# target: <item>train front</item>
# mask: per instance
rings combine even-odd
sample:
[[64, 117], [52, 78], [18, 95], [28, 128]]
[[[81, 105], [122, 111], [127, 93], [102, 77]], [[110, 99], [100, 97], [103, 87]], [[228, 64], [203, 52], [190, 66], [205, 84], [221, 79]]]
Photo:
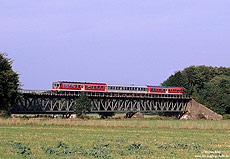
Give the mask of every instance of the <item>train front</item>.
[[61, 86], [61, 83], [59, 82], [53, 82], [52, 85], [52, 90], [60, 90]]

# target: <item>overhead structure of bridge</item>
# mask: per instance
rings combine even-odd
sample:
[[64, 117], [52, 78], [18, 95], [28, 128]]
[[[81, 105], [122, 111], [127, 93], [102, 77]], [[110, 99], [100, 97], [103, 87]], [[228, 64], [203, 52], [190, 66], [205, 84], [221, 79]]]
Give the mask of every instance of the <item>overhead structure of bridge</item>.
[[84, 93], [88, 96], [91, 101], [91, 109], [90, 113], [101, 113], [105, 112], [122, 113], [134, 112], [149, 113], [163, 112], [174, 113], [186, 112], [188, 103], [191, 99], [191, 97], [178, 95], [162, 94], [155, 94], [139, 93], [141, 94], [133, 93], [118, 93], [98, 92], [75, 92], [77, 91], [69, 92], [60, 92], [49, 90], [42, 91], [40, 90], [22, 90], [22, 97], [17, 100], [15, 104], [11, 108], [11, 113], [16, 114], [58, 114], [73, 113], [76, 100], [82, 93]]

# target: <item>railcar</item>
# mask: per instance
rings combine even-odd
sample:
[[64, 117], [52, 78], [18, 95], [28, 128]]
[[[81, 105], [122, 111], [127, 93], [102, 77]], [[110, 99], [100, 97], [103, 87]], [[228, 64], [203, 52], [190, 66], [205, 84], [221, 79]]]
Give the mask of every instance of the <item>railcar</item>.
[[163, 94], [183, 94], [183, 92], [182, 88], [176, 87], [159, 86], [147, 86], [148, 90], [147, 88], [148, 93]]
[[105, 92], [107, 87], [108, 86], [104, 83], [96, 83], [80, 82], [71, 82], [65, 81], [62, 81], [58, 82], [53, 82], [52, 90], [53, 88], [53, 90], [62, 91], [88, 91], [101, 92]]
[[107, 92], [111, 92], [122, 93], [147, 93], [147, 86], [136, 86], [132, 85], [128, 86], [129, 85], [107, 85]]
[[158, 86], [144, 86], [124, 85], [112, 85], [104, 83], [99, 83], [79, 82], [74, 82], [64, 81], [61, 81], [57, 82], [53, 82], [52, 89], [52, 90], [61, 91], [80, 91], [99, 92], [105, 92], [124, 93], [139, 93], [158, 94], [176, 94], [181, 95], [184, 93], [183, 92], [182, 88], [178, 87]]

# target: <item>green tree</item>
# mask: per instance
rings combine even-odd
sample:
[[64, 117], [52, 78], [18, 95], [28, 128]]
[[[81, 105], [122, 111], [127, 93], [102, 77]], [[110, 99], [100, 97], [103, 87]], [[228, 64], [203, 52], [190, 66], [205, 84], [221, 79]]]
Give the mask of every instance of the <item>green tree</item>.
[[229, 81], [230, 77], [230, 68], [222, 67], [215, 67], [207, 66], [201, 65], [203, 66], [191, 66], [186, 68], [182, 71], [177, 71], [161, 84], [164, 86], [174, 86], [183, 87], [184, 94], [188, 95], [192, 95], [195, 100], [205, 105], [210, 108], [216, 112], [221, 114], [230, 113], [230, 105], [229, 107], [230, 100], [229, 85], [230, 85]]
[[220, 114], [230, 114], [230, 91], [230, 76], [220, 75], [222, 76], [217, 76], [208, 82], [207, 81], [204, 85], [204, 90], [203, 88], [200, 92], [200, 99], [197, 100], [207, 105], [209, 107], [216, 112]]
[[18, 89], [19, 90], [20, 89], [19, 76], [17, 73], [12, 70], [12, 65], [13, 61], [9, 58], [6, 57], [9, 56], [5, 53], [1, 53], [0, 51], [0, 110], [9, 113], [7, 114], [11, 113], [9, 111], [11, 106], [14, 105], [16, 99], [19, 95]]
[[91, 102], [89, 98], [84, 94], [81, 94], [79, 98], [76, 99], [74, 107], [74, 113], [76, 113], [78, 117], [82, 117], [85, 113], [86, 115], [86, 112], [91, 110]]

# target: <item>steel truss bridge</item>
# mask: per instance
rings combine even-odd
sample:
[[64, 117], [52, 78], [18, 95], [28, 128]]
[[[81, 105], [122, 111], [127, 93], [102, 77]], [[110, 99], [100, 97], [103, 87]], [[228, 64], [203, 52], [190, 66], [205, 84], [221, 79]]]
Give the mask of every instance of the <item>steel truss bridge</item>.
[[102, 113], [106, 112], [111, 113], [126, 113], [131, 112], [152, 113], [161, 112], [170, 113], [178, 113], [187, 111], [187, 105], [191, 98], [192, 97], [178, 95], [160, 94], [148, 94], [142, 93], [138, 94], [134, 93], [119, 93], [97, 92], [75, 92], [77, 91], [69, 92], [60, 92], [49, 90], [41, 91], [43, 90], [22, 90], [22, 97], [17, 100], [15, 105], [11, 109], [11, 113], [16, 114], [58, 114], [73, 113], [75, 103], [77, 98], [83, 93], [87, 95], [91, 101], [91, 109], [90, 113]]

